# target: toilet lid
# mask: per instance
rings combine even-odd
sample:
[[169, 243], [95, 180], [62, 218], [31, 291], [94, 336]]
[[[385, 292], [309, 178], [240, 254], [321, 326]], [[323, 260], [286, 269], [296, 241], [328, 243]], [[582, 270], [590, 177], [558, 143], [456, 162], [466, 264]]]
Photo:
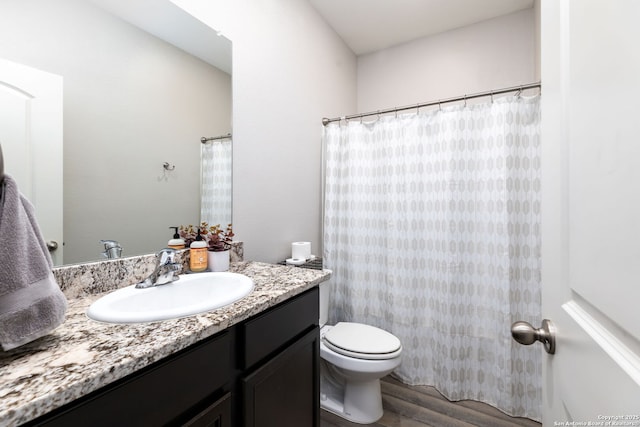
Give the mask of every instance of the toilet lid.
[[389, 359], [395, 357], [401, 353], [401, 344], [399, 339], [391, 333], [372, 326], [358, 323], [343, 322], [339, 322], [324, 334], [323, 339], [327, 346], [338, 353], [353, 357], [365, 359]]

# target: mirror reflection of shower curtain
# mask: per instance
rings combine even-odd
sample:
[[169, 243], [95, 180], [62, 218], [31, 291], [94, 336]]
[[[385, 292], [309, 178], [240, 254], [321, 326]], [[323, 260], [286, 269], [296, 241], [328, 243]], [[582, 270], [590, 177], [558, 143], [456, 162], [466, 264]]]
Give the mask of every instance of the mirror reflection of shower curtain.
[[486, 103], [384, 117], [374, 122], [330, 123], [325, 129], [324, 264], [333, 271], [330, 321], [356, 321], [383, 328], [399, 337], [403, 346], [402, 363], [394, 374], [406, 383], [432, 385], [452, 400], [473, 399], [489, 403], [512, 415], [541, 419], [541, 350], [518, 345], [510, 336], [511, 323], [521, 318], [537, 325], [541, 323], [540, 264], [540, 174], [539, 97], [530, 98], [510, 96]]
[[223, 139], [208, 142], [201, 145], [201, 221], [205, 221], [211, 225], [219, 224], [224, 227], [232, 222], [232, 139]]

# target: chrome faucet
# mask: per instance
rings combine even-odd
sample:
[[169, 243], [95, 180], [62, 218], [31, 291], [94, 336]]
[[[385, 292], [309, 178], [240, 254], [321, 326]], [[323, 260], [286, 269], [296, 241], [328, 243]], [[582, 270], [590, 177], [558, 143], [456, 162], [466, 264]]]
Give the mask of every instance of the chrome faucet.
[[136, 288], [146, 288], [165, 284], [173, 282], [179, 279], [177, 272], [181, 270], [182, 266], [181, 264], [175, 262], [176, 249], [166, 248], [156, 254], [156, 258], [158, 261], [157, 265], [153, 272], [143, 281], [135, 285]]
[[122, 248], [118, 241], [112, 240], [100, 240], [100, 243], [104, 245], [105, 251], [101, 253], [105, 258], [112, 259], [120, 258], [122, 253]]

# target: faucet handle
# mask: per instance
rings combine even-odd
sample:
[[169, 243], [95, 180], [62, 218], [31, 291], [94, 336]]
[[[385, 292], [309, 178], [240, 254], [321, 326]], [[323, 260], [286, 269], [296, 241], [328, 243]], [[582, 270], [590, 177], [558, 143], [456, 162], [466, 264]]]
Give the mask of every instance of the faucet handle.
[[119, 242], [114, 240], [104, 239], [99, 241], [101, 242], [99, 243], [103, 244], [106, 250], [111, 249], [109, 248], [121, 247]]
[[100, 240], [100, 243], [104, 245], [105, 251], [101, 254], [105, 257], [109, 259], [120, 258], [122, 253], [122, 248], [118, 241], [112, 240]]
[[172, 263], [175, 261], [175, 256], [177, 252], [175, 249], [169, 248], [165, 248], [161, 250], [156, 254], [156, 258], [160, 258], [159, 264], [162, 265]]

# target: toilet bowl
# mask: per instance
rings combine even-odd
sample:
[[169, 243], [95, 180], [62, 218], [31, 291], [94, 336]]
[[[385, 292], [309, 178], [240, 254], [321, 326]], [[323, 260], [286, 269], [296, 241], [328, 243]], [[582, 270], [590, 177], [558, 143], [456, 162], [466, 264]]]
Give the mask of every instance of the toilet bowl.
[[373, 423], [382, 417], [383, 412], [379, 379], [393, 371], [400, 364], [402, 347], [399, 339], [390, 333], [375, 327], [358, 323], [340, 322], [334, 326], [326, 325], [322, 326], [320, 331], [321, 381], [320, 391], [322, 408], [350, 421], [363, 424]]

